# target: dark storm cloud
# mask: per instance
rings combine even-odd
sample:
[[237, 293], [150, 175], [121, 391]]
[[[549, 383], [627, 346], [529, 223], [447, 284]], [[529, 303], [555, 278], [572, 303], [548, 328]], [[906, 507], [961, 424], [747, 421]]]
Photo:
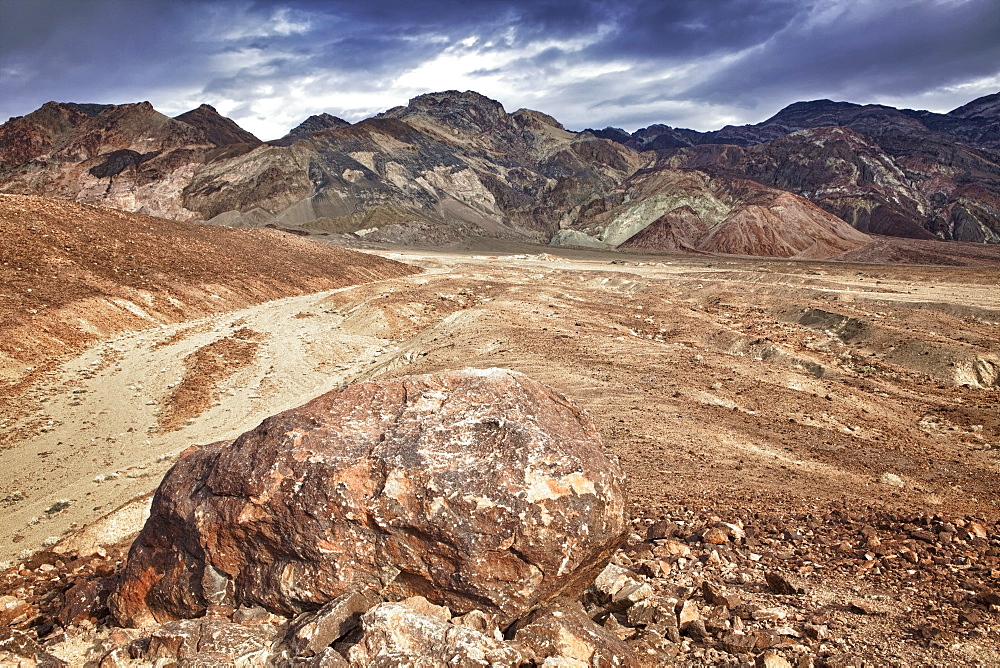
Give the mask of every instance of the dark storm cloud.
[[[5, 110], [17, 100], [30, 98], [43, 102], [56, 96], [83, 100], [95, 94], [104, 95], [144, 80], [159, 71], [160, 57], [169, 56], [174, 68], [183, 68], [187, 59], [183, 53], [173, 54], [173, 44], [179, 38], [184, 40], [183, 2], [145, 4], [107, 0], [88, 2], [64, 2], [53, 0], [0, 0], [0, 74], [3, 78], [3, 105]], [[162, 32], [141, 29], [149, 25], [160, 25], [170, 28]]]
[[632, 128], [657, 122], [709, 129], [725, 122], [756, 122], [794, 100], [827, 97], [857, 101], [957, 106], [997, 85], [1000, 44], [1000, 2], [989, 0], [353, 0], [0, 0], [0, 119], [29, 112], [48, 100], [122, 102], [148, 99], [162, 111], [177, 113], [207, 101], [256, 132], [275, 136], [311, 113], [326, 111], [354, 120], [430, 90], [471, 87], [512, 107], [529, 106], [554, 115], [570, 127], [616, 125]]
[[642, 59], [703, 57], [722, 51], [735, 51], [762, 42], [786, 26], [797, 14], [803, 3], [792, 0], [678, 0], [667, 2], [647, 2], [623, 3], [616, 15], [616, 33], [587, 50], [587, 55], [595, 57], [619, 57], [626, 55]]
[[691, 97], [716, 102], [741, 98], [751, 105], [787, 90], [801, 96], [827, 96], [852, 97], [866, 100], [878, 95], [906, 95], [1000, 72], [1000, 3], [990, 0], [965, 1], [846, 3], [829, 7], [826, 15], [802, 26], [790, 26], [758, 50], [690, 89]]

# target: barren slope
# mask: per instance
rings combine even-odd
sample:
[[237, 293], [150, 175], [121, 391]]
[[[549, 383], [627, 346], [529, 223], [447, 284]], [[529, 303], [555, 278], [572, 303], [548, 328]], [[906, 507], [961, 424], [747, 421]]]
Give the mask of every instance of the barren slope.
[[24, 390], [54, 366], [58, 358], [124, 331], [154, 328], [281, 298], [413, 273], [416, 269], [378, 257], [318, 243], [274, 230], [239, 230], [170, 221], [57, 200], [26, 196], [0, 195], [0, 420], [0, 435], [5, 443], [15, 439], [19, 432], [9, 426], [31, 409]]
[[577, 222], [556, 239], [567, 245], [580, 245], [580, 241], [606, 244], [620, 249], [659, 252], [679, 249], [752, 256], [822, 259], [859, 248], [869, 242], [871, 238], [801, 197], [745, 179], [713, 175], [695, 170], [666, 169], [643, 171], [628, 179], [602, 199], [595, 199], [585, 208]]

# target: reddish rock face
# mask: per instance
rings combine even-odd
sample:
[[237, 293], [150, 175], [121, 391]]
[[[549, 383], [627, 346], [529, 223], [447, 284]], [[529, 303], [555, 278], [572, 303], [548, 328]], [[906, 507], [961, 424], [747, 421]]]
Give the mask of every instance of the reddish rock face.
[[166, 476], [155, 497], [149, 521], [134, 544], [121, 583], [108, 602], [116, 618], [126, 625], [197, 616], [211, 605], [261, 605], [277, 613], [291, 614], [314, 608], [351, 590], [377, 589], [390, 599], [421, 595], [460, 614], [475, 609], [495, 613], [508, 623], [552, 596], [578, 594], [605, 565], [627, 529], [621, 469], [603, 453], [601, 441], [589, 417], [572, 402], [546, 386], [514, 371], [492, 369], [452, 372], [357, 384], [322, 396], [301, 407], [277, 415], [230, 443], [189, 449]]

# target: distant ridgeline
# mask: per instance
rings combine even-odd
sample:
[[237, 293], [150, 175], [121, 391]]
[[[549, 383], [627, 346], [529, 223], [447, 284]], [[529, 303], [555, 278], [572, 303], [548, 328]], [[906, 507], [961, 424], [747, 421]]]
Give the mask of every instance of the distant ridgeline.
[[984, 97], [945, 114], [823, 100], [795, 103], [764, 122], [703, 133], [659, 124], [630, 133], [614, 128], [572, 132], [544, 113], [523, 109], [508, 114], [500, 103], [473, 92], [431, 93], [353, 125], [328, 113], [311, 117], [280, 139], [264, 143], [207, 104], [170, 119], [146, 102], [122, 105], [51, 103], [0, 126], [0, 192], [53, 196], [169, 218], [238, 226], [274, 226], [313, 233], [356, 234], [372, 241], [436, 245], [477, 237], [538, 243], [650, 252], [683, 250], [786, 257], [831, 258], [869, 243], [868, 234], [1000, 244], [1000, 93]]

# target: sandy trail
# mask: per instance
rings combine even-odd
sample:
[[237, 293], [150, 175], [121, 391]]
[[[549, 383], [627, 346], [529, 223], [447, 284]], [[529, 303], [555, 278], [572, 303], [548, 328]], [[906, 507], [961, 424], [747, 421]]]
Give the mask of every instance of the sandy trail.
[[[0, 502], [7, 520], [0, 528], [0, 560], [10, 560], [52, 543], [129, 500], [153, 490], [179, 451], [193, 444], [234, 438], [270, 415], [355, 380], [473, 366], [504, 366], [530, 374], [575, 398], [593, 414], [609, 448], [623, 458], [635, 510], [649, 516], [678, 505], [776, 508], [855, 503], [996, 515], [1000, 481], [998, 387], [966, 386], [965, 365], [1000, 358], [1000, 302], [987, 270], [869, 266], [691, 257], [613, 259], [596, 254], [483, 255], [389, 250], [384, 255], [423, 267], [426, 273], [270, 302], [255, 307], [107, 339], [59, 365], [29, 391], [38, 407], [5, 432], [31, 435], [0, 443]], [[251, 357], [222, 374], [202, 374], [185, 366], [193, 354], [225, 339], [253, 341]], [[168, 430], [163, 417], [171, 398], [184, 383], [202, 388], [208, 402]], [[809, 308], [864, 324], [857, 336], [799, 322]], [[906, 481], [903, 490], [877, 483], [881, 472], [899, 473]]]
[[[35, 438], [6, 445], [0, 453], [0, 470], [6, 471], [2, 496], [22, 495], [26, 499], [4, 513], [8, 519], [0, 529], [1, 559], [9, 558], [26, 547], [36, 548], [154, 488], [179, 451], [193, 444], [232, 438], [258, 424], [263, 417], [297, 405], [346, 382], [374, 364], [389, 343], [381, 338], [345, 332], [327, 336], [343, 319], [323, 304], [337, 290], [278, 300], [226, 314], [156, 329], [130, 333], [98, 344], [59, 366], [34, 391], [39, 397], [39, 410], [27, 419], [41, 425]], [[179, 361], [198, 349], [246, 327], [261, 334], [262, 341], [254, 362], [216, 385], [214, 404], [173, 431], [161, 429], [159, 416], [174, 387], [183, 380], [184, 370]], [[67, 512], [52, 511], [53, 506], [68, 504]]]

